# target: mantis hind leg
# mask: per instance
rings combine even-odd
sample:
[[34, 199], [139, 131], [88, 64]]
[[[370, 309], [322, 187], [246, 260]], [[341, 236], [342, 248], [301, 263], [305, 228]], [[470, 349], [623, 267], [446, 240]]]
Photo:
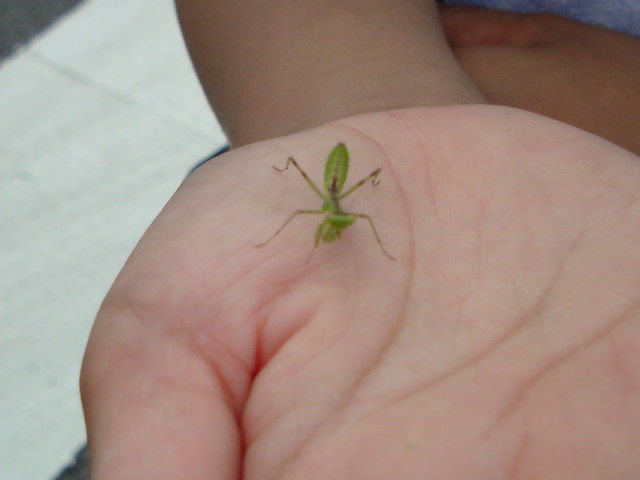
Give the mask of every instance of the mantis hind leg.
[[289, 217], [273, 235], [268, 239], [266, 241], [256, 245], [256, 247], [261, 247], [266, 245], [282, 231], [296, 215], [303, 214], [324, 214], [325, 212], [321, 210], [298, 210], [289, 216]]
[[348, 214], [359, 218], [363, 218], [367, 220], [368, 220], [369, 223], [376, 239], [382, 250], [385, 255], [392, 260], [396, 260], [396, 258], [392, 256], [388, 253], [384, 247], [376, 229], [373, 222], [369, 216], [364, 214], [350, 213]]

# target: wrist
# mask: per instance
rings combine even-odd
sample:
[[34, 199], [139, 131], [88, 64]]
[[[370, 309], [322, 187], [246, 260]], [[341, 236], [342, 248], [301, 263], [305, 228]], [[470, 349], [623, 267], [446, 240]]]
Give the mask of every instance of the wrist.
[[365, 8], [360, 0], [311, 0], [302, 3], [291, 0], [272, 2], [232, 2], [228, 0], [215, 2], [208, 15], [196, 15], [201, 7], [197, 0], [179, 0], [178, 5], [187, 40], [204, 89], [219, 119], [234, 145], [238, 145], [295, 132], [339, 118], [359, 113], [416, 106], [482, 102], [482, 97], [460, 68], [448, 47], [442, 33], [435, 4], [424, 0], [369, 1]]

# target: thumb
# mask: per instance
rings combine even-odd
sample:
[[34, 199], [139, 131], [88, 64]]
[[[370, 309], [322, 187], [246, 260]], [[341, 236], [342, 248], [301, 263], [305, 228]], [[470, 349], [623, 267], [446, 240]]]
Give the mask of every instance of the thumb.
[[457, 6], [447, 6], [441, 5], [440, 9], [443, 27], [448, 41], [453, 47], [487, 45], [499, 45], [515, 47], [528, 47], [542, 44], [543, 34], [547, 29], [541, 19], [550, 15], [524, 14], [477, 7]]
[[81, 391], [87, 426], [91, 464], [91, 478], [95, 480], [113, 480], [146, 479], [233, 480], [239, 478], [241, 446], [240, 431], [224, 380], [202, 356], [160, 328], [149, 328], [151, 321], [140, 322], [138, 317], [123, 309], [103, 306], [91, 334], [81, 372]]

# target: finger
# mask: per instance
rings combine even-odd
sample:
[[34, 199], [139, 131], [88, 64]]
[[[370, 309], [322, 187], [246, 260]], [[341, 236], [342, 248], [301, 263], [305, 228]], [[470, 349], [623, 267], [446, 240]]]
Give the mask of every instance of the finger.
[[112, 310], [101, 312], [93, 330], [83, 365], [81, 387], [89, 440], [93, 480], [150, 479], [158, 480], [184, 478], [195, 480], [213, 479], [232, 480], [239, 479], [240, 437], [232, 408], [227, 400], [222, 382], [202, 357], [164, 332], [142, 325], [133, 315]]
[[545, 21], [549, 19], [552, 15], [536, 15], [511, 12], [476, 7], [456, 6], [441, 6], [440, 10], [443, 25], [449, 43], [453, 46], [503, 45], [517, 47], [526, 47], [538, 45], [544, 41], [546, 32]]

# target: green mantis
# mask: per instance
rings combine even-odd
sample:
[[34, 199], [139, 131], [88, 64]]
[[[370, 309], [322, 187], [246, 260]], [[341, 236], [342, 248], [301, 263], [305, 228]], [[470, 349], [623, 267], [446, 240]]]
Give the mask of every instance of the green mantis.
[[359, 218], [366, 219], [369, 223], [376, 239], [383, 252], [389, 259], [396, 260], [386, 250], [383, 245], [371, 218], [366, 214], [347, 212], [342, 209], [340, 201], [354, 192], [369, 181], [375, 186], [379, 184], [378, 176], [381, 171], [379, 167], [343, 193], [342, 191], [347, 177], [349, 165], [349, 154], [345, 143], [339, 143], [331, 150], [326, 163], [324, 177], [324, 189], [322, 193], [299, 165], [294, 158], [289, 157], [284, 168], [272, 167], [279, 172], [286, 171], [291, 163], [296, 168], [308, 184], [323, 201], [322, 209], [316, 210], [304, 209], [295, 211], [268, 240], [256, 246], [261, 248], [275, 238], [289, 223], [296, 216], [302, 214], [327, 214], [317, 228], [315, 235], [314, 250], [318, 247], [321, 240], [326, 243], [330, 243], [341, 236], [343, 230], [354, 223]]

